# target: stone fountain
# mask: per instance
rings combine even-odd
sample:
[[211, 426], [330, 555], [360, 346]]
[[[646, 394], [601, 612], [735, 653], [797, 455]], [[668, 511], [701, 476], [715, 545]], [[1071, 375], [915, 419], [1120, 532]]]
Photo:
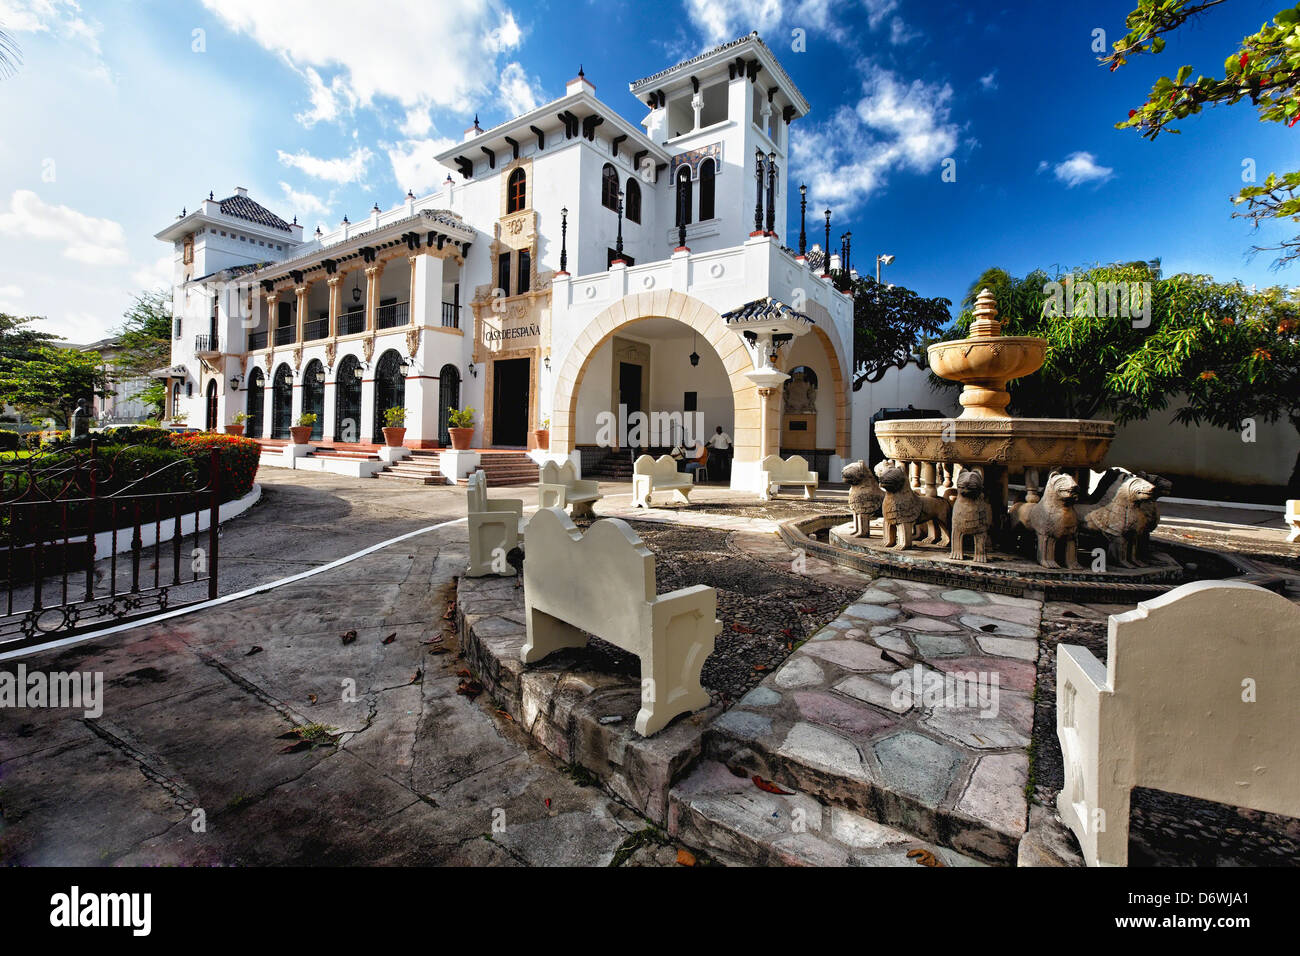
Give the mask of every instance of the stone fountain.
[[1045, 358], [1047, 340], [1033, 336], [1002, 336], [994, 295], [985, 288], [977, 298], [969, 338], [937, 343], [928, 348], [930, 366], [938, 376], [964, 384], [960, 399], [963, 411], [957, 419], [903, 419], [878, 422], [876, 436], [885, 454], [905, 467], [919, 493], [941, 496], [954, 486], [960, 468], [977, 468], [983, 472], [985, 492], [998, 529], [1006, 525], [1008, 478], [1023, 474], [1028, 502], [1038, 501], [1041, 486], [1039, 470], [1057, 468], [1071, 472], [1086, 490], [1089, 470], [1100, 468], [1115, 434], [1114, 422], [1076, 419], [1020, 419], [1008, 415], [1008, 382], [1038, 371]]

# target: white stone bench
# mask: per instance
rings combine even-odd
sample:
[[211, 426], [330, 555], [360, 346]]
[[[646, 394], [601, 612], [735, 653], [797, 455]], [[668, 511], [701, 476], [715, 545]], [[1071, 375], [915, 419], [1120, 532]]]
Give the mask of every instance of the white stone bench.
[[1300, 500], [1293, 499], [1286, 502], [1285, 520], [1290, 529], [1287, 541], [1290, 543], [1300, 540]]
[[489, 499], [487, 495], [486, 476], [482, 470], [476, 470], [467, 479], [467, 496], [468, 532], [470, 556], [466, 576], [473, 577], [501, 574], [512, 575], [516, 572], [505, 560], [505, 555], [517, 546], [524, 535], [527, 522], [522, 515], [523, 501], [518, 499]]
[[1104, 667], [1086, 648], [1064, 644], [1057, 646], [1057, 731], [1063, 753], [1064, 785], [1056, 803], [1062, 819], [1075, 832], [1088, 865], [1127, 865], [1130, 791], [1137, 786], [1300, 818], [1300, 760], [1296, 756], [1296, 732], [1300, 718], [1300, 610], [1280, 595], [1248, 583], [1229, 581], [1204, 581], [1183, 585], [1124, 614], [1110, 616], [1107, 661]]
[[782, 460], [778, 455], [769, 455], [760, 462], [760, 499], [766, 501], [779, 492], [781, 486], [798, 486], [803, 488], [805, 500], [813, 500], [818, 485], [818, 475], [808, 467], [807, 461], [800, 456], [794, 456], [787, 460]]
[[668, 455], [662, 455], [657, 460], [648, 455], [642, 455], [635, 460], [633, 470], [633, 505], [640, 507], [650, 507], [652, 495], [656, 493], [677, 493], [685, 503], [689, 503], [689, 495], [694, 486], [692, 475], [677, 471], [677, 462]]
[[572, 517], [593, 516], [593, 505], [603, 497], [598, 490], [598, 482], [594, 480], [585, 480], [576, 478], [576, 470], [572, 461], [565, 461], [562, 465], [553, 461], [546, 461], [539, 467], [538, 504], [539, 508], [557, 507], [562, 509], [572, 505]]
[[527, 638], [520, 657], [525, 664], [537, 662], [558, 649], [585, 647], [589, 633], [641, 658], [641, 703], [634, 729], [643, 736], [651, 736], [679, 714], [708, 706], [709, 696], [699, 683], [704, 660], [712, 653], [722, 623], [716, 619], [716, 589], [700, 585], [656, 595], [655, 557], [622, 519], [600, 519], [583, 535], [561, 509], [539, 510], [530, 520], [524, 574]]

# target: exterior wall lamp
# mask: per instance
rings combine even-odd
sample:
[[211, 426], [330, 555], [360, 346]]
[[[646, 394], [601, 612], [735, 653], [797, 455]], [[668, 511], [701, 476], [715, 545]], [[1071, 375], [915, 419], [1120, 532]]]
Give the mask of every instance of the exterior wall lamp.
[[232, 376], [230, 380], [232, 390], [238, 391], [241, 383], [242, 383], [242, 374], [237, 374]]
[[470, 362], [467, 366], [468, 370], [472, 376], [476, 378], [478, 374], [477, 370], [474, 363]]

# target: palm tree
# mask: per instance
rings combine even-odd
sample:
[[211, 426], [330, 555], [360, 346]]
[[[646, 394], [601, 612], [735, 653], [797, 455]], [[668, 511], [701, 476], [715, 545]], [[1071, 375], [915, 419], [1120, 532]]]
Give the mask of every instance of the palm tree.
[[13, 36], [4, 30], [0, 30], [0, 78], [5, 78], [15, 75], [22, 60], [20, 50], [16, 41]]

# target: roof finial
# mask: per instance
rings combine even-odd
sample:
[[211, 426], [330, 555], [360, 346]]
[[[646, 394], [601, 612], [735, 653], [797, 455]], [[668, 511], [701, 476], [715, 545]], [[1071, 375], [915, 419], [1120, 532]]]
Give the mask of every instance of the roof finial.
[[293, 218], [292, 224], [297, 226], [298, 222], [295, 214]]
[[214, 201], [214, 191], [210, 190], [209, 197], [209, 201]]
[[585, 78], [585, 74], [581, 63], [578, 73], [579, 78]]

